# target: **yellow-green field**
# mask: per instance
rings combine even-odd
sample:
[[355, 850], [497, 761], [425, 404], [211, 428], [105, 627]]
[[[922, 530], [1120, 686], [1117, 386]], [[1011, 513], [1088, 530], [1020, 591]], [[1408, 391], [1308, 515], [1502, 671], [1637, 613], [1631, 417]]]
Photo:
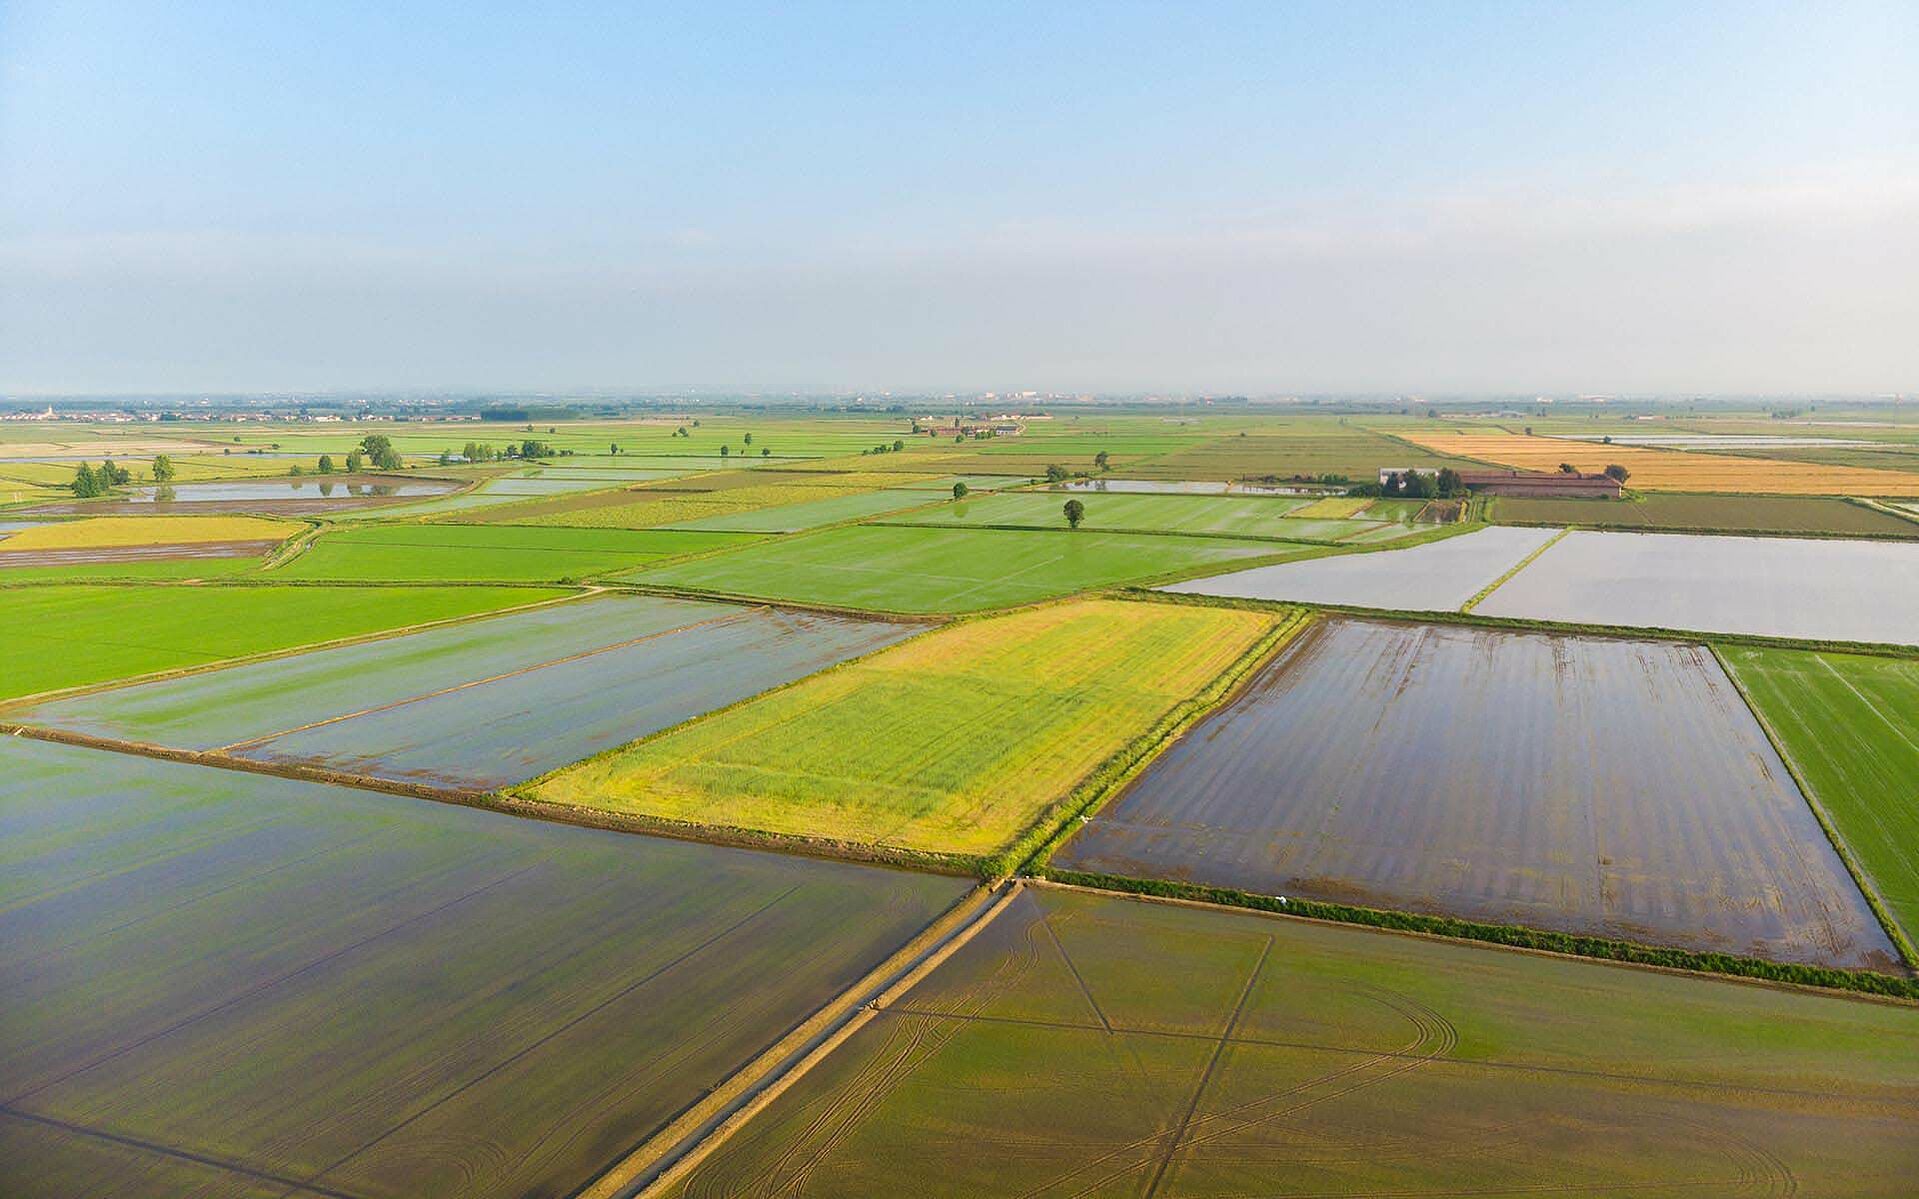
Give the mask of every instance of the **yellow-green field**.
[[0, 552], [35, 551], [147, 545], [164, 545], [218, 542], [280, 540], [301, 527], [289, 522], [242, 516], [130, 516], [105, 516], [42, 524], [22, 530], [0, 541]]
[[890, 650], [529, 784], [521, 793], [533, 799], [693, 823], [935, 854], [987, 854], [1006, 846], [1095, 769], [1240, 660], [1284, 620], [1272, 614], [1099, 600], [1067, 603], [945, 627]]

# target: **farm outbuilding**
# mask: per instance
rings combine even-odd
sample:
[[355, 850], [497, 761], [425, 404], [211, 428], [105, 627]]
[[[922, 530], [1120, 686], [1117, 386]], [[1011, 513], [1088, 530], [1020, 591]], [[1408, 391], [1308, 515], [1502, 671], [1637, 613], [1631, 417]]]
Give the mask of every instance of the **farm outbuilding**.
[[1562, 472], [1482, 471], [1460, 471], [1462, 483], [1471, 491], [1485, 494], [1515, 496], [1601, 498], [1619, 499], [1623, 494], [1624, 488], [1621, 482], [1603, 474], [1572, 473]]

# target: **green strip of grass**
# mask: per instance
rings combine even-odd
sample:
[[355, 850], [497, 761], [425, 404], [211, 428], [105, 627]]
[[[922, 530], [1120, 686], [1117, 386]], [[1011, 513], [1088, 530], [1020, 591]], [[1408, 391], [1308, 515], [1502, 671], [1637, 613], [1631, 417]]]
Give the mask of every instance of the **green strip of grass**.
[[558, 589], [462, 587], [393, 587], [143, 586], [52, 584], [0, 590], [0, 700], [171, 670], [492, 611], [566, 594]]
[[1864, 873], [1871, 884], [1863, 887], [1910, 963], [1915, 957], [1910, 935], [1919, 928], [1919, 770], [1919, 662], [1861, 655], [1723, 646], [1719, 656], [1812, 800], [1847, 865]]

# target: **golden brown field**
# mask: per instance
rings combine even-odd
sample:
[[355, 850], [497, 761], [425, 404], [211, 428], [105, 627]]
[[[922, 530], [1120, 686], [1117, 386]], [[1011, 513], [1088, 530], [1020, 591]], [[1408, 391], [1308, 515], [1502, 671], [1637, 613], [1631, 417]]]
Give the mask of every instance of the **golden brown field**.
[[1919, 496], [1919, 475], [1878, 469], [1759, 458], [1734, 457], [1700, 452], [1625, 446], [1518, 434], [1461, 431], [1407, 433], [1404, 439], [1433, 451], [1526, 470], [1553, 471], [1566, 462], [1585, 472], [1596, 473], [1614, 462], [1630, 470], [1629, 486], [1645, 490], [1803, 495]]

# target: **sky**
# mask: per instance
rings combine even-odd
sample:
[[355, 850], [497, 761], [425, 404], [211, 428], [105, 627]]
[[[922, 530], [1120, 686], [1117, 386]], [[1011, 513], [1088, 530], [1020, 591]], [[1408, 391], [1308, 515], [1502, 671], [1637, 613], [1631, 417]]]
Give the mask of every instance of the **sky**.
[[1919, 3], [1469, 3], [859, 4], [125, 3], [0, 0], [0, 393], [466, 389], [1050, 390], [1108, 393], [1919, 393]]

